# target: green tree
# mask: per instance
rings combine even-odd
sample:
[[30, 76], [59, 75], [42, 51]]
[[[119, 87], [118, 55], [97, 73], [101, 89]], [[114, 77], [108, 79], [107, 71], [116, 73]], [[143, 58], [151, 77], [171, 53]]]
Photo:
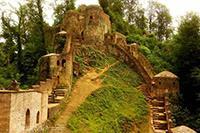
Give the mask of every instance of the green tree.
[[[10, 19], [13, 17], [2, 15], [2, 30], [3, 28], [2, 36], [5, 40], [5, 42], [3, 46], [2, 45], [2, 50], [5, 54], [7, 60], [5, 61], [4, 66], [8, 67], [10, 65], [16, 69], [17, 70], [12, 72], [14, 73], [18, 73], [21, 75], [20, 82], [23, 84], [31, 84], [35, 82], [37, 69], [37, 63], [39, 58], [43, 55], [47, 53], [45, 43], [45, 34], [44, 30], [46, 25], [43, 18], [43, 6], [42, 8], [43, 1], [41, 0], [28, 0], [24, 5], [20, 5], [20, 9], [14, 9], [13, 15], [15, 15], [18, 19], [14, 20]], [[5, 76], [8, 77], [10, 76]]]
[[147, 25], [147, 18], [145, 16], [145, 12], [143, 8], [141, 6], [138, 0], [123, 0], [123, 9], [124, 15], [127, 20], [129, 24], [134, 24], [135, 26], [143, 31], [146, 29]]
[[127, 19], [129, 23], [134, 23], [135, 21], [135, 15], [137, 11], [138, 5], [139, 4], [138, 0], [123, 0], [124, 7], [123, 5], [124, 14], [125, 14]]
[[22, 47], [24, 46], [26, 39], [26, 10], [25, 6], [20, 5], [19, 9], [17, 11], [15, 8], [15, 14], [17, 18], [16, 20], [12, 20], [10, 16], [5, 16], [3, 12], [2, 17], [2, 27], [3, 31], [2, 36], [5, 40], [5, 44], [3, 48], [5, 52], [6, 50], [7, 52], [6, 54], [8, 58], [7, 64], [12, 63], [11, 60], [16, 60], [16, 65], [19, 71], [21, 71], [22, 67], [22, 60], [21, 62], [22, 54]]
[[75, 9], [75, 0], [63, 0], [58, 4], [57, 2], [56, 5], [54, 9], [54, 14], [55, 18], [54, 21], [54, 25], [60, 24], [62, 21], [66, 12], [69, 10], [71, 10]]
[[155, 34], [160, 41], [165, 40], [169, 38], [171, 33], [172, 33], [171, 22], [172, 24], [172, 18], [169, 12], [169, 11], [166, 6], [153, 0], [151, 0], [150, 2], [149, 0], [148, 13], [148, 27], [150, 32]]
[[102, 8], [103, 8], [104, 12], [108, 14], [110, 17], [112, 25], [112, 29], [115, 31], [116, 31], [120, 32], [126, 35], [128, 34], [129, 26], [128, 22], [127, 22], [123, 19], [124, 17], [124, 12], [123, 7], [124, 9], [123, 1], [121, 0], [99, 0], [99, 3]]
[[[35, 82], [36, 80], [37, 75], [37, 71], [36, 70], [39, 58], [47, 53], [46, 47], [45, 44], [45, 34], [44, 29], [45, 31], [46, 23], [44, 22], [43, 13], [43, 7], [44, 1], [42, 0], [30, 0], [24, 5], [27, 9], [26, 15], [27, 31], [26, 30], [27, 41], [25, 45], [24, 44], [23, 57], [23, 64], [22, 69], [23, 67], [21, 82], [25, 83], [26, 84], [31, 84]], [[35, 76], [35, 77], [33, 76], [34, 74]]]
[[185, 17], [182, 18], [181, 23], [178, 29], [178, 33], [176, 37], [177, 49], [175, 50], [177, 59], [175, 60], [176, 62], [176, 71], [180, 78], [181, 88], [185, 100], [190, 109], [197, 109], [197, 108], [199, 104], [197, 100], [198, 96], [199, 92], [200, 93], [199, 89], [200, 85], [199, 82], [199, 78], [200, 58], [199, 54], [200, 52], [200, 17], [196, 14], [192, 13], [188, 13]]

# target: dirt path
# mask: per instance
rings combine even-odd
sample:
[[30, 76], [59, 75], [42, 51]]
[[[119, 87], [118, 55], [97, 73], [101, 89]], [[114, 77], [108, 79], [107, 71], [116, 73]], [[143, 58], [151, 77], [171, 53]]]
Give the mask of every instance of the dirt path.
[[106, 72], [110, 67], [114, 66], [117, 62], [113, 64], [107, 66], [98, 73], [97, 73], [95, 69], [90, 70], [87, 74], [80, 78], [76, 83], [71, 94], [69, 103], [67, 105], [64, 111], [60, 116], [56, 122], [55, 123], [56, 126], [52, 129], [51, 129], [50, 133], [70, 133], [70, 130], [66, 128], [66, 124], [69, 119], [74, 111], [78, 110], [77, 109], [85, 100], [92, 92], [100, 88], [102, 82], [99, 77], [100, 76]]

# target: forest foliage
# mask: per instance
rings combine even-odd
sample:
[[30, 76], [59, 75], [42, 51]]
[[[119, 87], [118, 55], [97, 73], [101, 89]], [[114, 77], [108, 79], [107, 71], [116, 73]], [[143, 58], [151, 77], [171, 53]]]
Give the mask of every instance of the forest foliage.
[[[157, 73], [167, 69], [178, 75], [180, 77], [181, 99], [176, 105], [180, 113], [175, 113], [176, 123], [179, 124], [183, 124], [187, 123], [189, 126], [194, 128], [198, 131], [200, 131], [200, 115], [199, 113], [200, 109], [198, 105], [200, 104], [200, 54], [200, 18], [199, 14], [189, 13], [180, 19], [180, 23], [176, 31], [173, 27], [172, 22], [172, 16], [171, 16], [168, 8], [164, 5], [154, 0], [149, 0], [148, 7], [145, 9], [139, 0], [99, 0], [99, 4], [110, 17], [112, 24], [112, 30], [122, 33], [127, 37], [127, 41], [130, 43], [137, 42], [140, 46], [140, 50], [149, 60], [153, 65]], [[39, 58], [47, 53], [52, 52], [46, 42], [50, 41], [46, 36], [48, 29], [60, 24], [66, 12], [71, 9], [75, 9], [75, 0], [60, 0], [60, 3], [56, 3], [54, 10], [54, 25], [50, 26], [44, 19], [46, 13], [43, 7], [47, 2], [43, 0], [28, 0], [23, 4], [19, 5], [19, 8], [13, 9], [12, 12], [18, 19], [13, 19], [13, 17], [8, 14], [4, 13], [1, 14], [1, 27], [2, 31], [0, 35], [6, 41], [0, 42], [0, 88], [7, 87], [14, 78], [21, 83], [21, 88], [26, 88], [30, 85], [36, 83], [38, 79], [38, 68], [37, 66]], [[181, 118], [184, 113], [189, 118], [184, 120]]]

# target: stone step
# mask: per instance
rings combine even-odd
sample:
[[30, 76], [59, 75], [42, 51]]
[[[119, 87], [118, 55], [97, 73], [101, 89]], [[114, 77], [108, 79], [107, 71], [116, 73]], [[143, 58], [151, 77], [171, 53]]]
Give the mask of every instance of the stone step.
[[58, 96], [55, 98], [55, 102], [59, 102], [59, 103], [65, 98], [62, 96]]
[[54, 91], [55, 95], [60, 96], [65, 96], [63, 95], [67, 94], [68, 90], [64, 89], [55, 89]]
[[151, 101], [152, 106], [162, 106], [163, 108], [164, 104], [164, 101], [155, 100], [155, 99]]
[[154, 129], [159, 130], [167, 130], [167, 126], [159, 125], [154, 125]]
[[51, 97], [48, 98], [48, 103], [60, 103], [64, 98], [64, 96], [56, 96], [54, 99]]
[[153, 113], [153, 119], [156, 120], [166, 120], [166, 115], [163, 113]]
[[69, 90], [65, 89], [56, 89], [53, 91], [63, 92], [67, 92]]
[[57, 100], [55, 100], [49, 99], [48, 101], [49, 105], [51, 103], [61, 103]]
[[164, 113], [165, 112], [165, 108], [164, 107], [154, 106], [155, 107], [151, 107], [151, 109], [153, 112], [154, 113]]
[[167, 121], [161, 120], [153, 120], [153, 124], [155, 129], [157, 129], [166, 130], [167, 128]]
[[166, 133], [166, 130], [161, 130], [157, 129], [153, 131], [156, 133]]
[[167, 121], [163, 120], [153, 120], [154, 123], [163, 124], [167, 124]]

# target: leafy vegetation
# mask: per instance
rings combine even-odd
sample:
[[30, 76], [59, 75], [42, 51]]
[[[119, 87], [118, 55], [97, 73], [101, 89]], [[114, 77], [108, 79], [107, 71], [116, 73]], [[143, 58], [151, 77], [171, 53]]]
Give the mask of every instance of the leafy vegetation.
[[[13, 9], [12, 14], [7, 13], [3, 11], [1, 18], [2, 24], [0, 38], [4, 38], [4, 42], [0, 43], [0, 85], [1, 88], [8, 87], [12, 79], [18, 80], [21, 84], [21, 88], [26, 88], [31, 85], [36, 83], [38, 80], [38, 68], [37, 64], [40, 57], [50, 52], [53, 52], [51, 46], [47, 45], [50, 41], [46, 39], [52, 39], [48, 37], [48, 33], [44, 32], [52, 28], [44, 21], [44, 11], [43, 6], [46, 2], [42, 0], [27, 0], [24, 4], [20, 4], [18, 9]], [[67, 0], [60, 3], [56, 5], [55, 10], [55, 24], [60, 23], [63, 17], [65, 12], [70, 9], [74, 9], [74, 0], [69, 1]], [[15, 15], [16, 19], [11, 18]]]
[[[174, 70], [178, 75], [180, 78], [180, 87], [182, 96], [182, 100], [180, 100], [179, 104], [173, 104], [181, 108], [181, 110], [174, 110], [174, 116], [176, 119], [177, 124], [184, 124], [184, 123], [195, 129], [199, 132], [200, 130], [200, 115], [199, 110], [200, 110], [199, 106], [200, 102], [199, 98], [200, 94], [199, 88], [200, 86], [199, 73], [200, 63], [199, 65], [200, 60], [199, 56], [200, 50], [200, 16], [197, 16], [199, 15], [193, 13], [189, 13], [184, 17], [182, 18], [181, 23], [178, 29], [178, 33], [174, 38], [173, 43], [175, 48], [173, 49], [173, 53], [174, 53], [171, 58], [175, 58], [171, 62], [175, 64]], [[188, 116], [187, 119], [182, 119], [182, 116]], [[180, 113], [175, 113], [178, 112]]]
[[[137, 129], [133, 129], [133, 125], [136, 125], [137, 128], [140, 128], [141, 123], [147, 123], [148, 109], [147, 104], [142, 93], [135, 88], [141, 83], [141, 81], [137, 74], [131, 69], [126, 65], [121, 62], [112, 67], [101, 77], [103, 81], [103, 87], [97, 91], [92, 93], [86, 100], [73, 115], [69, 121], [68, 125], [73, 132], [80, 132], [84, 131], [93, 132], [129, 132]], [[108, 63], [112, 63], [116, 60], [114, 58], [107, 56], [108, 57], [103, 59]]]
[[62, 0], [57, 3], [55, 0], [56, 5], [54, 9], [54, 17], [55, 15], [54, 25], [56, 25], [62, 23], [62, 21], [66, 12], [69, 10], [71, 10], [75, 9], [75, 0]]

